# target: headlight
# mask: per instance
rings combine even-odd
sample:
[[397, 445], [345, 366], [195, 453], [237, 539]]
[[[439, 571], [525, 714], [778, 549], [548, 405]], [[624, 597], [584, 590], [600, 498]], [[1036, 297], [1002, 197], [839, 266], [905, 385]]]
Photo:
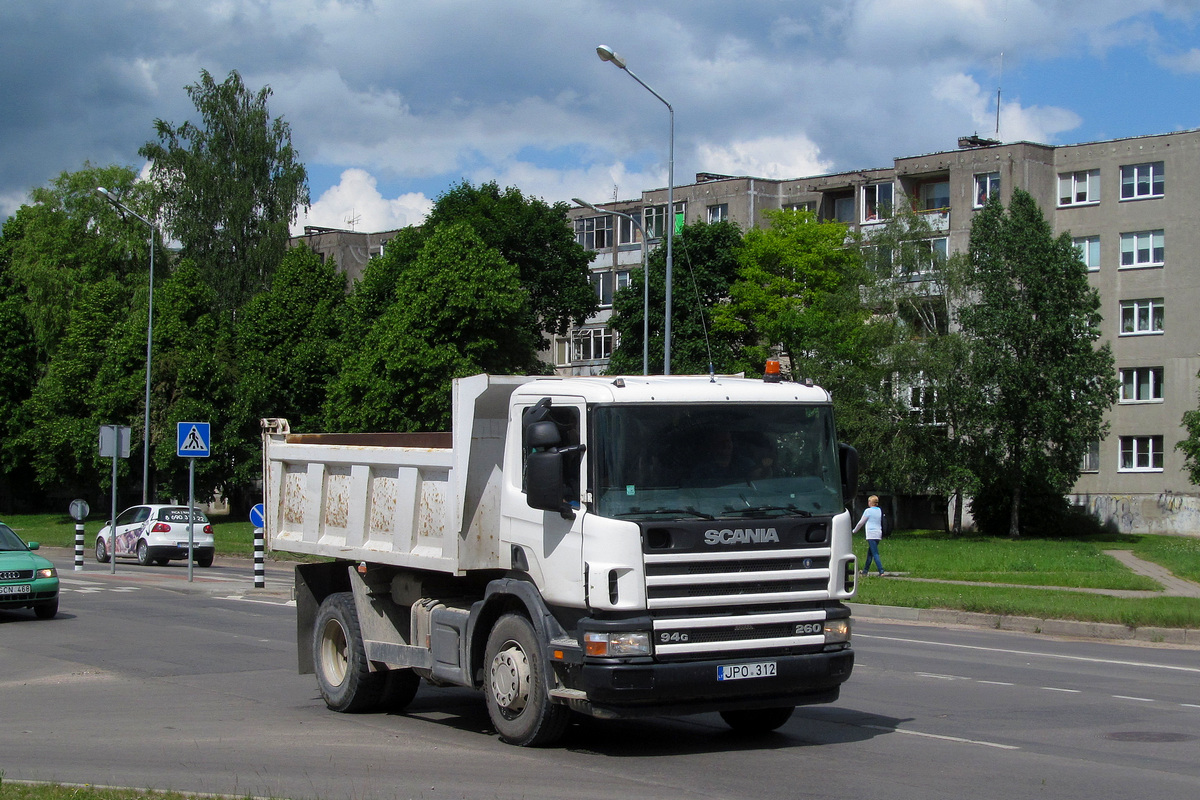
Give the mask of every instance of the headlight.
[[589, 656], [611, 657], [644, 656], [650, 655], [650, 636], [648, 632], [589, 632], [584, 635], [585, 654]]
[[851, 628], [850, 619], [835, 619], [833, 620], [827, 620], [824, 624], [824, 640], [826, 645], [830, 644], [850, 642]]
[[57, 576], [57, 570], [53, 567], [36, 570], [35, 574], [35, 578], [41, 579], [42, 578], [52, 578]]

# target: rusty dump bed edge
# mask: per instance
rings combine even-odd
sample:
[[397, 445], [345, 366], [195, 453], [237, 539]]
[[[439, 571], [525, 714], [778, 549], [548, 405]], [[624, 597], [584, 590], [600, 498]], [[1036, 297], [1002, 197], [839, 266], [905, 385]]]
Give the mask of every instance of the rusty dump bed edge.
[[452, 432], [380, 432], [378, 433], [288, 433], [285, 441], [290, 444], [310, 444], [379, 447], [398, 447], [436, 449], [452, 449]]

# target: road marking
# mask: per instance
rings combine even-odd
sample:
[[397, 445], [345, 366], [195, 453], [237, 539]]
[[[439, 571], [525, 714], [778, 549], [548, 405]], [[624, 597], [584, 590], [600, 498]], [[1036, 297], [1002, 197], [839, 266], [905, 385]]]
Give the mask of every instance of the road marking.
[[917, 676], [942, 680], [954, 681], [955, 680], [971, 680], [971, 678], [963, 676], [959, 676], [938, 674], [921, 672], [915, 672]]
[[1081, 690], [1068, 689], [1064, 688], [1050, 687], [1041, 687], [1042, 690], [1058, 692], [1065, 693], [1081, 693]]
[[1015, 684], [1011, 682], [990, 681], [986, 680], [978, 680], [977, 683], [992, 685], [1003, 686], [1015, 686]]
[[895, 637], [880, 636], [855, 633], [855, 638], [874, 639], [921, 645], [934, 645], [944, 647], [1000, 653], [1012, 655], [1038, 657], [1083, 662], [1135, 667], [1140, 668], [1169, 670], [1200, 674], [1200, 667], [1192, 667], [1089, 657], [979, 646]]
[[296, 607], [296, 601], [292, 600], [280, 601], [262, 600], [239, 595], [226, 596], [222, 599], [251, 603], [265, 604], [274, 606], [287, 607]]
[[1113, 698], [1118, 699], [1134, 701], [1141, 702], [1157, 702], [1152, 698], [1134, 697], [1130, 696], [1112, 695]]
[[70, 592], [82, 594], [89, 594], [103, 592], [111, 592], [126, 593], [140, 590], [142, 587], [138, 586], [126, 587], [115, 587], [97, 586], [93, 585], [82, 588], [60, 587], [60, 593]]
[[864, 725], [861, 727], [887, 732], [898, 733], [938, 740], [984, 746], [1007, 750], [1020, 750], [1020, 747], [985, 741], [913, 731], [899, 728], [891, 728], [883, 726]]

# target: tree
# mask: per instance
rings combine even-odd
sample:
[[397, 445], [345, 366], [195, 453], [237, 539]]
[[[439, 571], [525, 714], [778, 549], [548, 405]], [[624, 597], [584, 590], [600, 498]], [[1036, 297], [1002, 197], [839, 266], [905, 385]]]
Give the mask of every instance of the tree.
[[13, 288], [28, 300], [24, 310], [40, 349], [52, 357], [69, 323], [71, 307], [88, 285], [114, 275], [129, 286], [144, 282], [148, 269], [148, 228], [139, 222], [129, 224], [95, 189], [101, 185], [122, 196], [131, 208], [146, 207], [148, 191], [130, 168], [113, 166], [98, 168], [86, 163], [80, 171], [62, 173], [47, 185], [31, 191], [32, 204], [24, 205], [6, 222], [1, 247], [7, 257]]
[[935, 493], [955, 496], [955, 516], [949, 527], [961, 531], [963, 495], [977, 485], [965, 454], [967, 440], [962, 413], [970, 405], [963, 367], [967, 363], [965, 339], [950, 325], [955, 307], [967, 299], [963, 292], [964, 259], [958, 255], [945, 259], [934, 246], [938, 236], [924, 215], [900, 206], [885, 224], [873, 227], [862, 243], [865, 263], [876, 279], [862, 289], [875, 314], [871, 323], [880, 337], [879, 363], [891, 370], [891, 393], [874, 408], [877, 417], [867, 432], [873, 485], [901, 494]]
[[338, 372], [333, 352], [339, 341], [341, 326], [341, 309], [346, 300], [346, 280], [332, 262], [324, 262], [304, 245], [288, 251], [275, 274], [270, 289], [248, 302], [237, 320], [235, 349], [237, 380], [229, 428], [222, 433], [235, 445], [233, 486], [227, 487], [226, 498], [233, 502], [240, 487], [250, 486], [261, 474], [261, 417], [286, 417], [295, 431], [321, 429], [327, 386]]
[[[699, 223], [685, 227], [676, 234], [674, 241], [673, 304], [672, 313], [672, 374], [705, 374], [711, 365], [716, 372], [732, 372], [742, 368], [745, 343], [740, 332], [715, 329], [714, 310], [729, 297], [730, 284], [737, 278], [738, 264], [737, 255], [743, 236], [735, 224], [725, 221], [712, 224]], [[614, 295], [611, 325], [619, 337], [619, 344], [610, 361], [608, 371], [612, 374], [641, 374], [643, 359], [644, 270], [631, 270], [630, 285]], [[659, 246], [649, 254], [650, 290], [650, 315], [649, 371], [656, 375], [662, 368], [665, 304], [665, 246]]]
[[1177, 449], [1184, 453], [1185, 461], [1185, 468], [1188, 472], [1190, 481], [1194, 484], [1200, 485], [1200, 409], [1187, 411], [1182, 418], [1182, 424], [1187, 433], [1187, 437], [1176, 444]]
[[[494, 181], [475, 187], [465, 181], [439, 196], [423, 226], [428, 236], [446, 223], [467, 223], [484, 244], [496, 250], [503, 259], [517, 268], [520, 281], [529, 297], [521, 327], [533, 335], [535, 351], [548, 349], [550, 342], [543, 334], [564, 335], [571, 324], [580, 325], [598, 308], [598, 301], [589, 281], [590, 254], [575, 241], [566, 215], [568, 205], [561, 202], [550, 205], [539, 199], [525, 197], [515, 186], [502, 190]], [[535, 353], [524, 370], [535, 372], [542, 368]]]
[[240, 464], [245, 451], [230, 430], [236, 378], [231, 328], [227, 318], [216, 311], [214, 291], [202, 278], [198, 267], [189, 260], [182, 260], [156, 294], [151, 426], [153, 470], [165, 485], [155, 493], [168, 497], [187, 498], [189, 465], [176, 455], [177, 422], [208, 421], [213, 433], [210, 457], [197, 459], [195, 493], [201, 503], [232, 484], [235, 465]]
[[523, 372], [534, 349], [534, 332], [525, 327], [529, 319], [529, 297], [514, 266], [506, 261], [495, 248], [488, 247], [469, 224], [461, 222], [437, 227], [416, 260], [397, 275], [396, 301], [377, 319], [358, 346], [350, 350], [330, 388], [326, 404], [326, 426], [334, 430], [365, 431], [446, 429], [450, 422], [450, 380], [478, 373], [509, 374]]
[[161, 194], [159, 201], [166, 228], [182, 243], [182, 256], [196, 263], [204, 280], [214, 288], [219, 308], [228, 314], [265, 287], [287, 248], [290, 227], [300, 208], [309, 206], [307, 174], [291, 144], [290, 126], [280, 118], [271, 119], [266, 103], [272, 92], [268, 86], [251, 95], [235, 70], [219, 85], [207, 71], [202, 70], [199, 82], [186, 88], [203, 122], [198, 126], [188, 121], [177, 127], [160, 119], [154, 121], [158, 141], [145, 143], [138, 152], [151, 161], [151, 177]]
[[984, 494], [1009, 497], [1009, 536], [1019, 536], [1023, 526], [1020, 514], [1024, 494], [1029, 488], [1062, 498], [1077, 479], [1089, 442], [1102, 438], [1108, 428], [1103, 417], [1116, 398], [1117, 382], [1110, 346], [1095, 346], [1100, 334], [1099, 293], [1087, 283], [1086, 270], [1068, 232], [1055, 238], [1034, 198], [1026, 192], [1015, 189], [1007, 213], [995, 195], [973, 221], [969, 246], [969, 289], [978, 300], [959, 309], [959, 321], [971, 351], [966, 373], [976, 395], [965, 420]]

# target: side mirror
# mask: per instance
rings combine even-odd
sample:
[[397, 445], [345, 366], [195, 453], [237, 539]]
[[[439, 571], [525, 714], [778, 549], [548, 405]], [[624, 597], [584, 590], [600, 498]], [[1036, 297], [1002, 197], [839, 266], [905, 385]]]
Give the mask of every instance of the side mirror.
[[859, 463], [857, 449], [845, 443], [839, 443], [839, 459], [843, 498], [848, 507], [852, 504], [857, 493], [859, 472]]
[[542, 451], [528, 454], [526, 466], [527, 503], [531, 508], [562, 513], [564, 507], [563, 490], [563, 455], [555, 451]]

